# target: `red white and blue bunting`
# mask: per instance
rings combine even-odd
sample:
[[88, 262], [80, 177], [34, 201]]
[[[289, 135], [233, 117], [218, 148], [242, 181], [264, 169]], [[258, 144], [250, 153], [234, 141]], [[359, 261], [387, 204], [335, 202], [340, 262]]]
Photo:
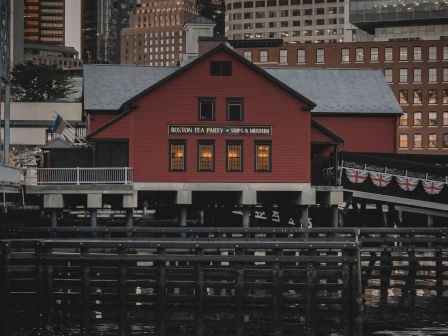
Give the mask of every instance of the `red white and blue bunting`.
[[374, 172], [370, 172], [370, 176], [372, 181], [374, 184], [375, 185], [379, 187], [386, 187], [392, 181], [392, 177], [394, 177], [390, 174]]
[[426, 193], [432, 195], [436, 195], [440, 193], [443, 189], [447, 183], [440, 181], [429, 180], [416, 178], [415, 177], [401, 176], [391, 174], [369, 171], [361, 169], [357, 169], [344, 167], [339, 167], [344, 170], [348, 179], [351, 183], [362, 183], [366, 181], [367, 177], [371, 176], [370, 177], [374, 185], [378, 187], [387, 187], [395, 176], [397, 183], [402, 190], [407, 191], [414, 191], [417, 187], [420, 182], [422, 183], [422, 186]]
[[402, 189], [406, 191], [414, 191], [416, 188], [419, 182], [419, 179], [410, 177], [396, 176], [397, 182], [401, 189]]
[[437, 181], [423, 180], [422, 183], [423, 183], [423, 187], [426, 192], [431, 195], [435, 195], [439, 194], [442, 190], [444, 186], [444, 184], [443, 182]]
[[350, 182], [355, 183], [363, 183], [367, 178], [369, 174], [368, 175], [368, 171], [358, 169], [354, 169], [346, 168], [346, 175]]

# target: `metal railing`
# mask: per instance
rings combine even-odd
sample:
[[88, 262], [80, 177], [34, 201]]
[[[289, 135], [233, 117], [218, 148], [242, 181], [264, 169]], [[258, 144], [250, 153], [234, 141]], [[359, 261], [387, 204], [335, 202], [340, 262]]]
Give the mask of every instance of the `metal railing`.
[[68, 184], [72, 185], [93, 184], [133, 184], [133, 171], [131, 167], [113, 167], [91, 168], [77, 168], [46, 168], [28, 169], [26, 172], [26, 184], [31, 185], [41, 185]]

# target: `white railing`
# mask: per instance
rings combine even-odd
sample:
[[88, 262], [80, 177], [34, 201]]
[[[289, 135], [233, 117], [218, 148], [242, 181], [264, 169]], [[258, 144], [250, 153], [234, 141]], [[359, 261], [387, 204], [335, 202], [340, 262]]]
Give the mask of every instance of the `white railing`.
[[46, 168], [28, 169], [26, 172], [26, 183], [29, 185], [41, 185], [68, 184], [73, 185], [96, 184], [133, 184], [133, 169], [129, 167], [104, 168]]

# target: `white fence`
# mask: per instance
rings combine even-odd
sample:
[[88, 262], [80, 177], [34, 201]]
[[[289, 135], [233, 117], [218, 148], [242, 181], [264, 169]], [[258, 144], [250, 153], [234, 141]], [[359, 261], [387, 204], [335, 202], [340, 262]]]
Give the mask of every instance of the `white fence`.
[[133, 170], [129, 167], [118, 167], [116, 168], [46, 168], [28, 169], [26, 172], [26, 183], [29, 185], [41, 185], [68, 184], [72, 185], [95, 184], [133, 184]]

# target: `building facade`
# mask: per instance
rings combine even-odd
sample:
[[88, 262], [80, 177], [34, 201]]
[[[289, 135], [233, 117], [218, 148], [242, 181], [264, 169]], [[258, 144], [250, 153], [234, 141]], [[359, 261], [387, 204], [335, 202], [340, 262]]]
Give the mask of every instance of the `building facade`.
[[436, 0], [416, 1], [382, 0], [378, 1], [362, 0], [350, 0], [350, 12], [349, 19], [351, 23], [361, 29], [355, 32], [354, 40], [361, 41], [373, 40], [377, 41], [400, 40], [436, 40], [448, 38], [448, 25], [447, 21], [448, 13], [448, 2]]
[[121, 30], [132, 26], [132, 16], [140, 4], [141, 0], [101, 0], [97, 1], [85, 0], [81, 0], [81, 30], [82, 58], [85, 63], [105, 63], [116, 64], [120, 63], [120, 52]]
[[342, 0], [259, 0], [253, 1], [229, 0], [226, 3], [225, 29], [228, 40], [251, 39], [267, 39], [280, 38], [290, 43], [301, 43], [340, 42], [344, 41], [346, 21], [346, 2]]
[[82, 68], [82, 61], [79, 57], [79, 53], [72, 47], [53, 45], [36, 44], [32, 43], [26, 43], [24, 47], [24, 60], [31, 60], [34, 64], [38, 65], [42, 64], [54, 66], [61, 69], [74, 68]]
[[198, 14], [194, 1], [188, 0], [175, 1], [171, 0], [159, 1], [147, 0], [143, 0], [141, 6], [137, 11], [133, 18], [134, 26], [131, 28], [123, 29], [121, 35], [121, 64], [143, 64], [159, 66], [170, 66], [178, 64], [185, 49], [185, 37], [182, 29], [184, 24]]
[[25, 42], [50, 44], [63, 45], [65, 44], [65, 4], [64, 0], [24, 0], [24, 36]]
[[246, 41], [239, 42], [235, 41], [234, 46], [236, 51], [261, 67], [299, 67], [326, 68], [330, 67], [345, 68], [370, 68], [381, 69], [400, 103], [404, 113], [396, 125], [397, 130], [396, 149], [398, 153], [442, 154], [448, 152], [448, 41], [421, 41], [381, 42], [364, 42], [350, 43], [301, 45], [285, 44], [272, 47], [258, 46], [254, 40], [252, 46]]

